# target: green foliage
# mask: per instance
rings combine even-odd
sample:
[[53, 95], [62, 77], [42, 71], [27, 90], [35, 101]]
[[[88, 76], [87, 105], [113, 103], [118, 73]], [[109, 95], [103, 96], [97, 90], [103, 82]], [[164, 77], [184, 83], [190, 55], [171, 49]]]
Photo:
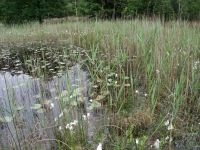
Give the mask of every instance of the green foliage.
[[31, 0], [33, 1], [27, 0], [19, 0], [21, 1], [16, 0], [12, 0], [8, 1], [5, 0], [0, 3], [1, 11], [2, 11], [1, 15], [1, 19], [2, 19], [4, 23], [9, 24], [18, 23], [22, 23], [34, 20], [38, 20], [41, 24], [44, 18], [55, 17], [60, 17], [64, 16], [65, 12], [65, 4], [63, 0], [52, 1], [48, 0]]
[[6, 1], [8, 0], [0, 0], [0, 18], [3, 22], [8, 24], [17, 23], [22, 23], [34, 20], [38, 20], [41, 24], [44, 18], [52, 18], [57, 17], [55, 18], [70, 16], [83, 16], [96, 17], [110, 19], [114, 19], [124, 17], [131, 17], [146, 16], [150, 17], [155, 16], [160, 17], [164, 19], [172, 19], [176, 18], [179, 19], [196, 20], [200, 19], [200, 0], [189, 0], [191, 1], [185, 0], [104, 0], [98, 1], [100, 0], [53, 0], [55, 1], [47, 0], [12, 0]]

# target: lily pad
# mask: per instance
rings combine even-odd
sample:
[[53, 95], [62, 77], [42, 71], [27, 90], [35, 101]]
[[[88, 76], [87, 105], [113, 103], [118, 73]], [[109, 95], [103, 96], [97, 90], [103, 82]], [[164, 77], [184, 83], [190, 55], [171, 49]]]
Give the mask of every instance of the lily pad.
[[1, 118], [3, 117], [0, 117], [0, 122], [3, 122], [8, 123], [12, 121], [13, 117], [9, 116], [4, 116], [6, 117]]
[[45, 110], [41, 108], [37, 110], [37, 113], [44, 113], [45, 111]]
[[92, 108], [97, 108], [101, 107], [101, 103], [97, 102], [98, 101], [93, 101], [91, 105]]
[[34, 104], [31, 108], [31, 109], [35, 109], [36, 110], [41, 108], [43, 106], [40, 104]]
[[24, 107], [19, 105], [17, 107], [16, 105], [16, 110], [19, 111], [23, 109], [24, 109]]
[[101, 101], [107, 96], [105, 95], [99, 95], [93, 100], [97, 101]]

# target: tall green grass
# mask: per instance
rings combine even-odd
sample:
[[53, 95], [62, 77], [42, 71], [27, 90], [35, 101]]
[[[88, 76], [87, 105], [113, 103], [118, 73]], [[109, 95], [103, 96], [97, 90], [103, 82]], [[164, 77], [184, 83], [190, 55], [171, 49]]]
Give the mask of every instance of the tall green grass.
[[[84, 57], [81, 56], [77, 58], [84, 67], [89, 73], [92, 84], [98, 87], [96, 91], [93, 87], [91, 91], [91, 97], [95, 100], [100, 100], [96, 97], [104, 95], [100, 101], [105, 108], [110, 122], [106, 125], [109, 131], [109, 134], [104, 142], [106, 148], [119, 149], [131, 148], [140, 149], [146, 149], [147, 146], [152, 145], [151, 141], [159, 139], [161, 148], [172, 147], [174, 141], [192, 133], [199, 133], [198, 128], [199, 130], [200, 94], [200, 31], [199, 24], [177, 21], [167, 22], [143, 20], [132, 20], [130, 21], [112, 21], [82, 22], [69, 22], [58, 24], [46, 24], [42, 25], [36, 24], [29, 24], [20, 26], [4, 27], [0, 28], [1, 33], [0, 38], [2, 44], [7, 45], [11, 43], [18, 44], [22, 44], [25, 42], [34, 42], [41, 41], [45, 42], [52, 41], [62, 41], [86, 49], [84, 52]], [[169, 120], [173, 128], [168, 130], [164, 123]], [[164, 140], [168, 135], [175, 140]], [[199, 146], [200, 143], [196, 142], [194, 146]], [[105, 92], [110, 93], [104, 97]]]

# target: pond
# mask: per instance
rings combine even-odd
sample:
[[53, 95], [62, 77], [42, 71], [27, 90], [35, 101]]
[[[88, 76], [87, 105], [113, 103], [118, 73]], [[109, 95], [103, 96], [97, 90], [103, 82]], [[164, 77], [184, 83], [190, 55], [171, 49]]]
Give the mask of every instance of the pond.
[[[54, 139], [53, 131], [55, 127], [59, 127], [55, 120], [61, 116], [61, 114], [67, 104], [64, 99], [69, 97], [68, 93], [75, 97], [79, 96], [83, 100], [79, 100], [83, 103], [87, 102], [88, 90], [88, 83], [87, 72], [81, 70], [79, 65], [75, 65], [68, 70], [63, 76], [59, 77], [54, 77], [52, 80], [46, 81], [39, 78], [34, 78], [28, 75], [23, 74], [17, 75], [13, 75], [9, 72], [0, 72], [0, 114], [1, 120], [0, 127], [1, 125], [0, 134], [1, 148], [5, 149], [5, 148], [9, 149], [12, 147], [21, 147], [23, 150], [23, 145], [38, 145], [33, 143], [38, 140], [49, 139]], [[50, 149], [52, 145], [49, 144], [49, 142], [43, 142], [40, 148], [45, 147], [45, 149]], [[71, 118], [77, 119], [77, 112], [73, 111]], [[77, 105], [72, 101], [71, 101], [73, 106]], [[69, 102], [71, 100], [65, 100]], [[80, 93], [75, 93], [77, 91]]]
[[89, 97], [90, 93], [89, 76], [87, 71], [83, 70], [82, 65], [78, 60], [84, 60], [85, 50], [78, 47], [57, 42], [44, 43], [42, 42], [38, 43], [31, 42], [22, 44], [5, 46], [6, 45], [0, 45], [0, 128], [0, 149], [26, 149], [27, 147], [33, 149], [57, 149], [57, 136], [61, 139], [66, 137], [60, 137], [64, 129], [70, 129], [77, 123], [83, 127], [87, 143], [94, 145], [93, 137], [97, 131], [101, 123], [103, 123], [102, 118], [103, 114], [96, 111], [98, 107], [102, 111], [101, 104], [95, 101], [92, 102]]

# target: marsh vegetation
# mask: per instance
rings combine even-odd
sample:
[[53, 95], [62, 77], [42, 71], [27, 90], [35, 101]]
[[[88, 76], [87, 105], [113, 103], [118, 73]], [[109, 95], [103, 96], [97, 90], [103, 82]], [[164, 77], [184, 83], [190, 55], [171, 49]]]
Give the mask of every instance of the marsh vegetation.
[[[1, 104], [0, 111], [0, 122], [1, 128], [0, 132], [2, 148], [17, 149], [27, 149], [31, 147], [35, 149], [95, 149], [99, 146], [105, 149], [149, 149], [153, 148], [168, 149], [200, 149], [200, 143], [200, 50], [200, 27], [198, 22], [189, 22], [179, 21], [163, 22], [159, 20], [135, 19], [136, 20], [122, 21], [66, 22], [54, 24], [39, 24], [35, 23], [0, 27], [0, 80], [0, 100]], [[5, 128], [10, 134], [9, 139], [5, 134]]]

